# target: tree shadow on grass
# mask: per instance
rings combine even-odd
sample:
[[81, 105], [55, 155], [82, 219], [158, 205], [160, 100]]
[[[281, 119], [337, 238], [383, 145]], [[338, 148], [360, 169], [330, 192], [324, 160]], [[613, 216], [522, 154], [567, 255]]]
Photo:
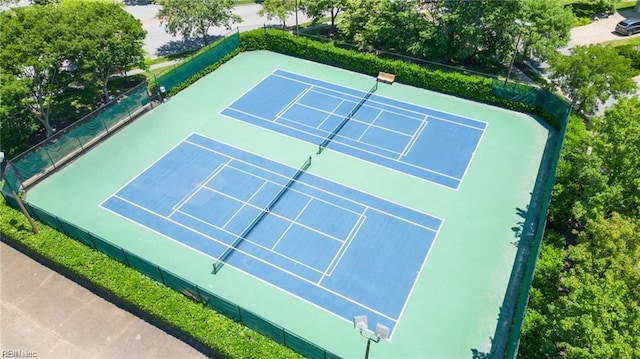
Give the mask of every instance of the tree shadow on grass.
[[[205, 46], [203, 40], [200, 36], [199, 38], [192, 38], [181, 40], [173, 40], [166, 43], [159, 47], [156, 51], [156, 55], [161, 57], [165, 57], [178, 55], [187, 52], [193, 52]], [[222, 37], [219, 35], [207, 35], [206, 41], [207, 45], [212, 43]]]

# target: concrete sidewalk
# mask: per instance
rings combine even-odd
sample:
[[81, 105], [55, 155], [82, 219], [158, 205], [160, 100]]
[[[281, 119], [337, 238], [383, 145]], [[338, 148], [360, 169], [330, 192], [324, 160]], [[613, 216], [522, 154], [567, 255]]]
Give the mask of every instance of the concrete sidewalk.
[[143, 320], [105, 300], [74, 282], [42, 265], [3, 242], [0, 242], [0, 353], [2, 358], [165, 358], [206, 358], [203, 354], [192, 347]]

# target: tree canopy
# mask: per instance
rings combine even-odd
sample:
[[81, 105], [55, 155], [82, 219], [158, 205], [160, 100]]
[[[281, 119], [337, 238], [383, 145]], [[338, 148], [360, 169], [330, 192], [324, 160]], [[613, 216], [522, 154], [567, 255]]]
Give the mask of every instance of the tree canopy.
[[160, 2], [162, 6], [158, 14], [158, 17], [169, 33], [173, 35], [181, 35], [185, 40], [194, 37], [201, 37], [204, 46], [208, 43], [208, 32], [213, 27], [223, 26], [229, 30], [232, 24], [243, 20], [233, 13], [233, 7], [235, 3], [233, 0], [164, 0]]
[[569, 125], [554, 187], [548, 225], [537, 267], [521, 337], [519, 358], [561, 357], [570, 358], [640, 358], [640, 137], [640, 98], [621, 98], [601, 118], [592, 118], [592, 125], [588, 131], [581, 118], [573, 116]]
[[266, 16], [267, 20], [277, 19], [278, 21], [282, 23], [283, 28], [286, 27], [286, 21], [289, 16], [295, 12], [296, 8], [296, 0], [266, 0], [262, 3], [262, 7], [257, 13], [261, 16]]
[[142, 66], [144, 53], [142, 49], [142, 42], [145, 34], [140, 23], [116, 4], [105, 2], [69, 2], [59, 6], [31, 6], [15, 8], [0, 13], [2, 28], [0, 35], [0, 61], [4, 78], [0, 86], [0, 94], [16, 101], [0, 103], [1, 111], [13, 114], [7, 121], [19, 121], [26, 124], [12, 124], [7, 126], [20, 129], [31, 128], [30, 121], [37, 121], [45, 130], [48, 137], [55, 132], [51, 117], [53, 110], [70, 87], [101, 87], [106, 101], [109, 96], [106, 83], [112, 75], [134, 66]]
[[521, 4], [522, 8], [520, 17], [522, 21], [528, 22], [532, 24], [530, 29], [523, 35], [524, 52], [527, 53], [531, 50], [532, 54], [540, 60], [547, 60], [550, 56], [554, 55], [557, 49], [567, 45], [569, 38], [571, 28], [573, 24], [573, 16], [572, 11], [559, 0], [521, 0]]
[[570, 56], [559, 55], [551, 57], [550, 62], [552, 69], [552, 79], [558, 82], [561, 89], [572, 101], [574, 105], [586, 114], [593, 114], [599, 103], [603, 103], [611, 97], [616, 97], [630, 93], [637, 88], [632, 79], [633, 73], [631, 66], [631, 60], [620, 55], [615, 48], [606, 46], [589, 45], [572, 47]]

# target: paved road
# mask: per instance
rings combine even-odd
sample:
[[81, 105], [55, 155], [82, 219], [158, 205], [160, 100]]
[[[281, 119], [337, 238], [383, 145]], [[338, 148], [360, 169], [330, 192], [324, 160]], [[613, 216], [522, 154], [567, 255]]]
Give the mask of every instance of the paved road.
[[[198, 46], [199, 39], [188, 41], [185, 42], [181, 36], [173, 36], [167, 33], [159, 20], [156, 16], [160, 8], [160, 5], [149, 4], [145, 5], [126, 5], [125, 10], [142, 22], [143, 27], [147, 32], [144, 48], [151, 58], [182, 52], [192, 46]], [[262, 6], [257, 4], [238, 5], [233, 12], [244, 20], [240, 23], [232, 25], [234, 28], [238, 27], [241, 31], [245, 31], [262, 27], [265, 25], [280, 25], [276, 19], [268, 20], [264, 17], [257, 15]], [[216, 27], [209, 30], [209, 35], [213, 37], [222, 35], [231, 31], [223, 27]], [[298, 13], [298, 23], [304, 23], [310, 21], [304, 14]], [[295, 15], [291, 15], [287, 20], [286, 25], [290, 26], [295, 24]]]
[[204, 355], [185, 343], [126, 311], [99, 297], [83, 287], [31, 259], [0, 241], [0, 358], [35, 357], [39, 358], [205, 358]]
[[[588, 25], [576, 27], [571, 30], [571, 39], [568, 45], [569, 48], [579, 45], [595, 44], [610, 41], [624, 39], [625, 37], [614, 32], [615, 26], [617, 23], [625, 18], [636, 17], [640, 17], [640, 14], [635, 13], [631, 10], [626, 10], [628, 11], [617, 12], [608, 18], [602, 19], [595, 21]], [[640, 36], [640, 34], [637, 34], [633, 36]]]

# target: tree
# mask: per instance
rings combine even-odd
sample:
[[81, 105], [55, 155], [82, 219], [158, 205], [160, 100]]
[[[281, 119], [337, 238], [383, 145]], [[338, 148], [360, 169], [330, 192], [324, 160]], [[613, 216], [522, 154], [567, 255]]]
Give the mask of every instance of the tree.
[[564, 46], [568, 43], [573, 22], [573, 15], [570, 7], [565, 7], [561, 1], [557, 0], [522, 0], [521, 20], [532, 24], [531, 29], [524, 34], [523, 39], [525, 55], [530, 49], [536, 57], [541, 60], [546, 60], [560, 48]]
[[75, 30], [68, 25], [62, 9], [51, 6], [20, 7], [0, 14], [3, 30], [0, 34], [0, 62], [8, 75], [8, 82], [2, 85], [10, 88], [15, 92], [22, 92], [21, 104], [45, 128], [47, 136], [52, 135], [54, 131], [50, 121], [51, 110], [56, 98], [75, 78], [75, 61], [77, 57], [73, 50]]
[[558, 349], [558, 353], [570, 358], [596, 357], [601, 358], [631, 358], [640, 357], [640, 220], [625, 218], [614, 212], [609, 218], [600, 217], [588, 222], [578, 239], [579, 244], [568, 249], [568, 257], [566, 261], [571, 266], [562, 274], [561, 285], [565, 293], [553, 308], [549, 317], [553, 322], [553, 331], [550, 337]]
[[594, 119], [594, 129], [593, 154], [601, 159], [602, 168], [607, 179], [607, 185], [613, 188], [619, 188], [620, 196], [620, 202], [611, 207], [607, 208], [609, 212], [616, 211], [628, 216], [640, 218], [640, 100], [637, 96], [630, 98], [621, 98], [610, 108], [606, 111], [603, 117]]
[[574, 218], [574, 209], [576, 201], [578, 201], [585, 187], [588, 183], [586, 177], [588, 172], [584, 170], [588, 166], [589, 160], [588, 148], [589, 146], [590, 136], [584, 123], [583, 119], [576, 115], [569, 117], [563, 148], [556, 171], [556, 177], [553, 188], [552, 197], [552, 201], [553, 205], [549, 208], [547, 226], [561, 233], [565, 233], [571, 230], [575, 225]]
[[435, 1], [429, 14], [432, 22], [439, 25], [439, 32], [435, 35], [442, 53], [441, 57], [444, 62], [487, 63], [495, 61], [493, 59], [505, 60], [511, 55], [519, 30], [514, 22], [520, 10], [520, 0], [492, 1], [453, 0]]
[[83, 29], [83, 35], [75, 44], [82, 55], [78, 64], [100, 84], [105, 102], [110, 100], [108, 81], [115, 73], [122, 73], [131, 68], [146, 68], [145, 55], [143, 48], [144, 38], [146, 33], [143, 29], [141, 23], [117, 4], [104, 2], [73, 2], [69, 7], [70, 14], [77, 28]]
[[267, 20], [278, 19], [282, 24], [284, 29], [286, 26], [286, 21], [288, 17], [296, 11], [296, 0], [265, 0], [262, 4], [262, 8], [258, 11], [258, 15], [262, 16], [266, 16]]
[[347, 5], [348, 9], [338, 26], [343, 34], [361, 48], [372, 48], [384, 49], [389, 51], [406, 52], [418, 39], [418, 30], [423, 24], [422, 16], [417, 12], [417, 3], [411, 0], [403, 2], [394, 2], [387, 0], [350, 0]]
[[208, 42], [208, 33], [210, 28], [222, 26], [230, 30], [232, 23], [243, 21], [241, 18], [233, 13], [234, 0], [165, 0], [161, 2], [162, 7], [158, 13], [158, 17], [169, 33], [173, 35], [180, 35], [185, 39], [197, 36], [201, 37], [205, 46]]
[[632, 78], [633, 74], [630, 60], [618, 54], [617, 50], [612, 47], [590, 45], [573, 47], [569, 56], [558, 55], [550, 58], [550, 63], [552, 70], [552, 79], [559, 82], [559, 88], [572, 100], [572, 105], [587, 114], [592, 114], [597, 107], [598, 102], [603, 103], [610, 98], [630, 93], [637, 88]]
[[331, 27], [335, 26], [335, 21], [339, 13], [345, 11], [347, 3], [346, 0], [306, 0], [302, 2], [302, 8], [305, 14], [315, 22], [316, 22], [325, 16], [326, 13], [329, 13], [331, 18]]

